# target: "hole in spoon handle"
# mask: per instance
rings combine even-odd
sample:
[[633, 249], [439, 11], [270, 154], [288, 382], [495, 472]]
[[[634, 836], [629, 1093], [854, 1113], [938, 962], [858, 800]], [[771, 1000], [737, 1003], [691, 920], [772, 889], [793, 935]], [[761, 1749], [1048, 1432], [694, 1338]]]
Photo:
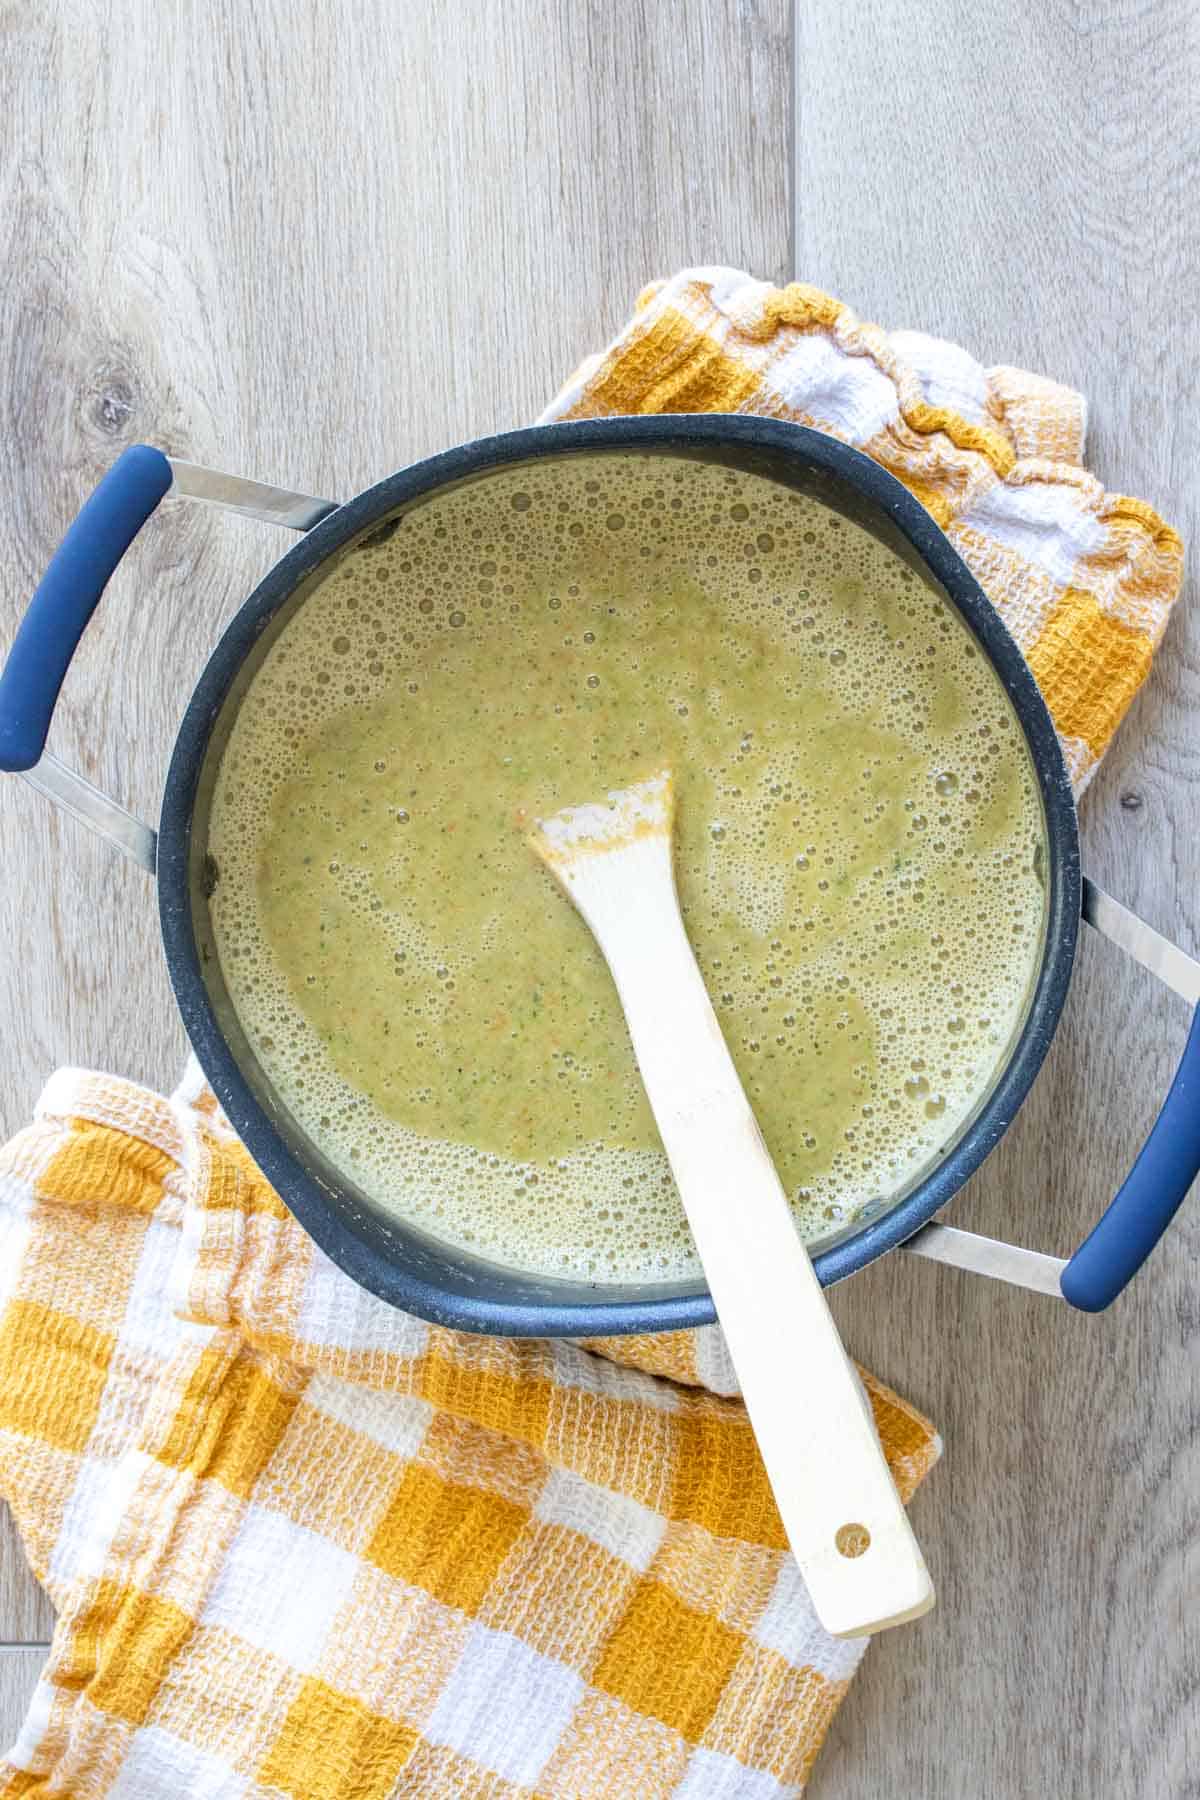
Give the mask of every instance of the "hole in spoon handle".
[[844, 1558], [853, 1559], [861, 1556], [871, 1545], [871, 1536], [869, 1530], [861, 1523], [851, 1522], [842, 1525], [835, 1534], [835, 1547]]

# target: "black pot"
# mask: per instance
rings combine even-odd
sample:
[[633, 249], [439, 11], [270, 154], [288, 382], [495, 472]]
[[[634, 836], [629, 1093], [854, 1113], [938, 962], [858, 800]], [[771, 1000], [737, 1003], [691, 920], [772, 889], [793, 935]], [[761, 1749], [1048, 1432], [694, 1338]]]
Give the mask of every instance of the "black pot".
[[[469, 444], [400, 472], [339, 507], [177, 462], [143, 445], [126, 451], [84, 506], [30, 604], [0, 679], [0, 768], [20, 771], [157, 874], [163, 944], [178, 1004], [198, 1060], [231, 1122], [293, 1214], [334, 1262], [371, 1293], [430, 1320], [461, 1329], [533, 1336], [649, 1332], [713, 1322], [714, 1308], [702, 1282], [611, 1286], [523, 1275], [435, 1241], [382, 1213], [314, 1149], [276, 1098], [246, 1040], [222, 979], [209, 913], [208, 814], [217, 767], [241, 698], [270, 645], [327, 562], [407, 506], [438, 489], [504, 465], [581, 453], [636, 451], [726, 463], [809, 493], [882, 539], [958, 610], [1005, 686], [1027, 739], [1045, 814], [1047, 923], [1042, 961], [1023, 1024], [991, 1089], [934, 1167], [900, 1196], [873, 1205], [814, 1249], [815, 1267], [825, 1285], [844, 1278], [908, 1239], [928, 1255], [1061, 1294], [1086, 1311], [1107, 1305], [1149, 1254], [1200, 1168], [1200, 1013], [1165, 1107], [1128, 1180], [1093, 1233], [1068, 1263], [928, 1223], [983, 1160], [1013, 1119], [1036, 1074], [1057, 1026], [1069, 982], [1081, 909], [1194, 1003], [1200, 1000], [1200, 967], [1080, 879], [1076, 808], [1053, 724], [1028, 667], [979, 585], [937, 525], [905, 488], [868, 458], [830, 436], [756, 417], [702, 415], [618, 419], [535, 428]], [[261, 581], [221, 638], [186, 708], [167, 774], [157, 837], [43, 751], [65, 669], [109, 577], [140, 526], [171, 487], [178, 495], [210, 501], [302, 530], [306, 534]]]

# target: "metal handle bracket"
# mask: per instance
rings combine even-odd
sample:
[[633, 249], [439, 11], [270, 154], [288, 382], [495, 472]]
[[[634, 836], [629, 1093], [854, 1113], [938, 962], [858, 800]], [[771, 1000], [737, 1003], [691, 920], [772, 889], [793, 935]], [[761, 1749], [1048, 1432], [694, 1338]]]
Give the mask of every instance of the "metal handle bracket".
[[164, 499], [181, 498], [208, 504], [300, 532], [306, 532], [337, 509], [338, 503], [295, 492], [174, 458], [168, 458], [173, 476], [172, 485]]

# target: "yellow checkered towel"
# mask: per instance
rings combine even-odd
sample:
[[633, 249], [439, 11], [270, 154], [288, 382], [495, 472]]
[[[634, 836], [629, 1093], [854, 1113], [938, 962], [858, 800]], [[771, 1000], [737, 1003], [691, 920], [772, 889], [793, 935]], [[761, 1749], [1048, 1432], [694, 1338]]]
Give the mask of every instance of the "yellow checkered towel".
[[[319, 1253], [257, 1171], [194, 1072], [172, 1102], [111, 1078], [62, 1070], [47, 1084], [35, 1122], [0, 1154], [0, 1469], [34, 1569], [60, 1610], [54, 1645], [20, 1739], [0, 1769], [0, 1796], [61, 1795], [127, 1800], [396, 1800], [407, 1797], [567, 1800], [775, 1800], [798, 1792], [864, 1647], [823, 1633], [792, 1561], [717, 1331], [591, 1344], [477, 1338], [430, 1327], [368, 1296]], [[913, 1491], [939, 1451], [931, 1426], [895, 1395], [867, 1378], [881, 1437], [901, 1492]]]
[[[32, 1794], [131, 1800], [396, 1800], [403, 1796], [562, 1800], [776, 1800], [800, 1791], [862, 1650], [822, 1633], [791, 1561], [718, 1331], [575, 1344], [486, 1340], [433, 1329], [369, 1298], [315, 1250], [231, 1135], [194, 1070], [172, 1101], [107, 1078], [65, 1070], [51, 1079], [33, 1124], [0, 1155], [0, 1485], [60, 1615], [53, 1648], [20, 1739], [0, 1768], [0, 1800]], [[1075, 393], [1012, 369], [983, 370], [955, 347], [909, 333], [886, 334], [810, 288], [773, 289], [728, 270], [696, 270], [649, 290], [613, 347], [583, 367], [546, 417], [722, 409], [797, 418], [857, 443], [900, 476], [939, 519], [1002, 610], [1042, 682], [1081, 787], [1145, 672], [1179, 584], [1180, 542], [1145, 504], [1108, 495], [1080, 466], [1084, 405]], [[939, 1454], [932, 1427], [895, 1395], [867, 1378], [883, 1445], [906, 1498]]]
[[955, 344], [910, 331], [887, 331], [859, 320], [843, 303], [802, 283], [779, 289], [728, 268], [694, 269], [644, 290], [632, 320], [607, 351], [588, 360], [543, 417], [554, 420], [633, 413], [744, 412], [791, 420], [835, 435], [865, 451], [903, 482], [935, 517], [988, 594], [1032, 667], [1057, 726], [1077, 792], [1083, 790], [1149, 668], [1182, 579], [1182, 545], [1177, 534], [1143, 501], [1108, 492], [1082, 465], [1087, 410], [1082, 395], [1042, 377], [1007, 366], [985, 368]]

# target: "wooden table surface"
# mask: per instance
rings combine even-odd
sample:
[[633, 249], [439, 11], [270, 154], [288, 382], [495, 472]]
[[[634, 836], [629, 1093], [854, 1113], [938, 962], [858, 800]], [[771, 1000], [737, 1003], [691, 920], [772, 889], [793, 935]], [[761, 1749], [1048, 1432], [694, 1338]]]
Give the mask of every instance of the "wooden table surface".
[[[1186, 1], [1078, 0], [1073, 7], [797, 0], [671, 0], [474, 0], [201, 6], [14, 2], [2, 14], [5, 152], [0, 226], [2, 639], [81, 498], [124, 443], [144, 437], [184, 456], [337, 497], [450, 442], [529, 419], [576, 361], [616, 329], [642, 282], [688, 263], [721, 262], [823, 285], [882, 323], [922, 328], [1078, 384], [1091, 398], [1091, 463], [1111, 486], [1147, 497], [1194, 540], [1200, 479], [1195, 311], [1200, 282], [1200, 14]], [[941, 1594], [935, 1615], [874, 1645], [819, 1764], [810, 1791], [839, 1799], [1200, 1795], [1200, 1202], [1194, 1199], [1144, 1279], [1103, 1318], [894, 1256], [837, 1291], [833, 1303], [850, 1347], [935, 1416], [948, 1447], [914, 1512]], [[52, 1066], [77, 1061], [165, 1084], [183, 1058], [145, 879], [15, 781], [0, 782], [1, 1124], [19, 1126]], [[1182, 1008], [1105, 946], [1085, 942], [1063, 1025], [1037, 1089], [1002, 1146], [951, 1209], [953, 1221], [1064, 1254], [1094, 1218], [1152, 1117], [1184, 1037]], [[219, 628], [283, 545], [270, 529], [178, 507], [155, 518], [116, 579], [71, 673], [52, 739], [57, 751], [151, 818], [180, 708]], [[1200, 867], [1200, 619], [1184, 599], [1156, 667], [1082, 809], [1086, 864], [1101, 882], [1195, 951]], [[14, 1733], [53, 1622], [9, 1529], [0, 1534], [0, 1735]]]

